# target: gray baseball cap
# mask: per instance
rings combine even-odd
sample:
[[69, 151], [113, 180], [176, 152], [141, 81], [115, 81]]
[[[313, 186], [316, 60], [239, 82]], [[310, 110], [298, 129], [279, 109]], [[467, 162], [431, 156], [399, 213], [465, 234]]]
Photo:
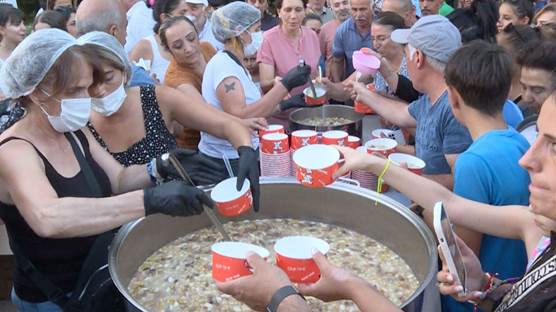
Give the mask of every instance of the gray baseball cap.
[[461, 46], [461, 36], [459, 30], [445, 17], [438, 15], [430, 15], [422, 17], [409, 29], [397, 29], [391, 33], [391, 39], [395, 42], [402, 44], [409, 44], [413, 47], [420, 50], [426, 55], [445, 63], [447, 63], [449, 59]]

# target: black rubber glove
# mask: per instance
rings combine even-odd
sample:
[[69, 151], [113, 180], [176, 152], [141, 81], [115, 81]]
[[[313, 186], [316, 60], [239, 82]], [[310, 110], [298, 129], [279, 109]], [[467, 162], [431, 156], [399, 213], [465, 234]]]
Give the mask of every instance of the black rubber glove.
[[159, 213], [172, 216], [190, 216], [200, 214], [203, 210], [202, 203], [213, 208], [213, 201], [207, 196], [205, 192], [195, 187], [187, 185], [184, 181], [171, 181], [155, 187], [144, 189], [144, 207], [146, 216], [153, 214]]
[[298, 94], [293, 96], [286, 100], [281, 101], [279, 105], [280, 105], [280, 111], [284, 111], [293, 108], [300, 108], [307, 107], [307, 105], [305, 101], [304, 94]]
[[[208, 158], [196, 151], [185, 149], [175, 149], [170, 152], [177, 158], [187, 173], [196, 185], [206, 185], [216, 183], [226, 178], [227, 178], [226, 170], [222, 165]], [[174, 167], [167, 159], [166, 156], [162, 155], [156, 159], [156, 169], [158, 173], [163, 180], [172, 179], [181, 179]]]
[[256, 151], [252, 148], [248, 146], [242, 146], [238, 148], [239, 160], [238, 168], [237, 183], [236, 187], [238, 191], [240, 191], [247, 176], [250, 182], [251, 190], [253, 197], [253, 201], [255, 213], [259, 211], [260, 201], [259, 169]]
[[288, 91], [296, 87], [303, 86], [309, 81], [311, 72], [311, 67], [306, 64], [300, 64], [288, 71], [281, 81], [282, 83]]

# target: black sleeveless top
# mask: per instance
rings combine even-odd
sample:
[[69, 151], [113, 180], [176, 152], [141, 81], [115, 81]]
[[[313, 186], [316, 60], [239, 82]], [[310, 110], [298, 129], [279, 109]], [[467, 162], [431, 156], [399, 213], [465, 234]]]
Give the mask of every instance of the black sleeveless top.
[[[97, 236], [93, 236], [76, 238], [54, 239], [39, 237], [29, 226], [19, 212], [16, 206], [0, 202], [0, 218], [5, 222], [9, 238], [16, 242], [24, 256], [43, 274], [54, 284], [66, 292], [70, 292], [74, 289], [82, 264]], [[88, 198], [95, 197], [90, 190], [86, 178], [81, 170], [75, 177], [65, 178], [58, 173], [40, 151], [33, 146], [44, 163], [46, 177], [59, 197], [81, 197]], [[14, 275], [14, 286], [16, 293], [21, 299], [32, 302], [41, 302], [49, 300], [42, 293], [25, 275], [17, 263]], [[85, 158], [89, 163], [101, 189], [104, 198], [111, 195], [111, 186], [107, 175], [91, 156], [87, 139], [80, 130], [74, 133], [79, 140], [85, 153]], [[26, 140], [14, 137], [10, 137], [1, 142], [0, 145], [12, 140]]]
[[101, 137], [91, 123], [88, 123], [88, 127], [97, 141], [121, 164], [126, 167], [133, 165], [140, 165], [148, 163], [152, 159], [172, 150], [177, 147], [176, 141], [174, 137], [167, 128], [165, 123], [156, 98], [155, 88], [154, 84], [140, 87], [140, 93], [144, 122], [146, 136], [144, 138], [130, 146], [126, 151], [114, 153], [110, 151]]

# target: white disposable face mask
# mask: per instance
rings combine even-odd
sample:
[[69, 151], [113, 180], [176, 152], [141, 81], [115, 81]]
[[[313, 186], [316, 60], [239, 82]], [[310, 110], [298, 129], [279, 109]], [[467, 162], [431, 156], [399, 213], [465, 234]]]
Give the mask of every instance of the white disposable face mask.
[[247, 44], [244, 45], [244, 55], [246, 56], [250, 56], [255, 55], [262, 44], [263, 39], [263, 35], [261, 30], [256, 32], [250, 33], [251, 37], [251, 43]]
[[[57, 131], [61, 133], [68, 132], [73, 132], [85, 127], [90, 118], [91, 110], [91, 100], [90, 96], [85, 98], [64, 99], [60, 100], [61, 106], [61, 112], [59, 116], [50, 116], [43, 107], [39, 106], [48, 119], [52, 127]], [[50, 96], [46, 91], [40, 90], [48, 96]]]
[[114, 91], [106, 96], [102, 98], [92, 98], [92, 109], [100, 114], [104, 116], [109, 116], [113, 114], [118, 111], [124, 102], [127, 95], [125, 90], [124, 83], [125, 78], [122, 78], [122, 82], [120, 86]]

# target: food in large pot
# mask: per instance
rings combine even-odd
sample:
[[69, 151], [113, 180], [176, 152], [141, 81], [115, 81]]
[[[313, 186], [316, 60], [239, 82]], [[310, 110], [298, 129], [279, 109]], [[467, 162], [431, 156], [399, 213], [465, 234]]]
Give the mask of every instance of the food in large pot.
[[310, 129], [319, 132], [324, 132], [330, 130], [343, 130], [347, 132], [351, 135], [361, 137], [362, 127], [362, 119], [365, 116], [354, 111], [353, 107], [342, 105], [324, 105], [319, 107], [314, 107], [302, 108], [292, 111], [289, 118], [290, 120], [290, 130], [293, 131], [303, 129]]
[[[328, 240], [332, 247], [329, 256], [334, 263], [349, 267], [351, 262], [355, 262], [352, 268], [372, 282], [374, 278], [378, 280], [388, 275], [402, 284], [392, 290], [379, 285], [380, 291], [389, 292], [390, 298], [408, 311], [420, 311], [422, 292], [429, 285], [436, 270], [436, 250], [433, 236], [423, 222], [400, 204], [373, 192], [341, 183], [336, 183], [325, 188], [318, 189], [301, 187], [293, 178], [269, 178], [261, 180], [262, 196], [261, 212], [246, 214], [225, 224], [234, 237], [268, 246], [278, 236], [294, 234], [309, 234]], [[184, 298], [196, 308], [190, 311], [242, 311], [242, 307], [226, 296], [215, 293], [205, 294], [204, 302], [194, 303], [201, 298], [196, 295], [188, 299], [195, 291], [204, 292], [214, 287], [213, 280], [201, 277], [210, 273], [210, 261], [202, 260], [196, 263], [195, 256], [202, 259], [210, 258], [210, 254], [205, 248], [220, 238], [210, 227], [210, 220], [204, 215], [187, 218], [174, 218], [156, 215], [125, 225], [118, 234], [112, 246], [110, 257], [110, 271], [118, 288], [128, 300], [132, 311], [157, 311], [140, 302], [168, 291]], [[183, 260], [164, 258], [168, 268], [175, 269], [172, 276], [156, 275], [164, 270], [159, 269], [164, 252], [155, 254], [161, 247], [175, 241], [173, 254], [184, 256]], [[189, 310], [180, 306], [180, 299], [171, 299], [160, 311], [172, 311], [172, 306], [183, 312]], [[142, 274], [152, 278], [141, 281], [143, 285], [131, 281]], [[198, 265], [203, 271], [185, 270], [183, 266]], [[375, 266], [375, 277], [366, 274], [369, 266]], [[228, 309], [218, 305], [230, 303], [236, 307]], [[141, 290], [146, 288], [143, 299], [134, 296], [141, 295]], [[349, 311], [350, 304], [340, 303]], [[253, 220], [246, 223], [234, 223], [242, 220]], [[287, 218], [296, 220], [272, 220], [277, 218]], [[166, 283], [155, 279], [165, 278]], [[275, 224], [281, 224], [283, 231]], [[172, 285], [176, 285], [177, 289], [172, 289]], [[183, 285], [191, 285], [183, 289]], [[181, 284], [182, 279], [187, 283]]]
[[[211, 278], [211, 245], [222, 238], [213, 228], [205, 228], [184, 236], [158, 250], [141, 265], [128, 286], [131, 296], [150, 311], [170, 312], [179, 311], [251, 311], [248, 307], [232, 298], [219, 292]], [[228, 222], [225, 226], [228, 233], [237, 240], [262, 246], [272, 252], [275, 241], [285, 236], [300, 235], [313, 236], [324, 240], [329, 243], [331, 248], [327, 256], [330, 261], [339, 266], [350, 270], [369, 281], [382, 293], [396, 304], [400, 305], [408, 299], [419, 286], [419, 282], [406, 262], [387, 247], [366, 236], [339, 226], [316, 222], [291, 219], [265, 219]], [[357, 307], [351, 302], [338, 302], [326, 303], [311, 299], [310, 303], [314, 311], [357, 311]]]

